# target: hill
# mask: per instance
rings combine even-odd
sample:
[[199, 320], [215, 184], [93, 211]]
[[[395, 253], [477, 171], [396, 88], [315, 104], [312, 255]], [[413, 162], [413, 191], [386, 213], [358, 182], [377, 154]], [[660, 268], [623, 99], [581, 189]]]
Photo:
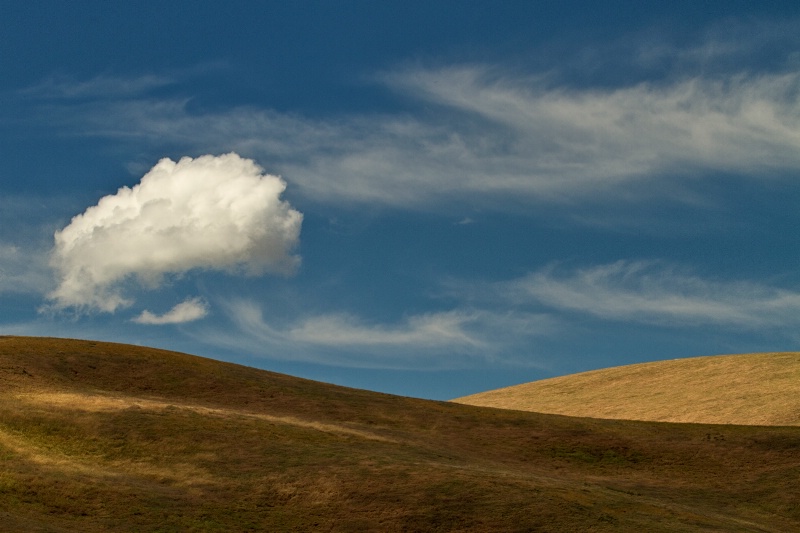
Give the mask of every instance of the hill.
[[800, 475], [800, 428], [696, 425], [584, 419], [420, 400], [334, 386], [174, 352], [99, 342], [0, 336], [0, 530], [32, 532], [157, 531], [788, 531], [800, 529], [797, 480]]
[[726, 424], [800, 426], [800, 353], [762, 353], [691, 358], [631, 365], [587, 372], [543, 380], [476, 394], [453, 400], [463, 404], [576, 416], [615, 419]]

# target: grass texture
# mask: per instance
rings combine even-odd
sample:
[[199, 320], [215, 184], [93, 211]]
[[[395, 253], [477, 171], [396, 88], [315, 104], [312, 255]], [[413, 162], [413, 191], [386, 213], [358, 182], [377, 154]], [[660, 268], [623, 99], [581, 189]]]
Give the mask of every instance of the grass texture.
[[398, 532], [427, 531], [800, 531], [800, 428], [658, 423], [577, 418], [420, 400], [334, 386], [179, 353], [109, 343], [45, 338], [0, 337], [0, 531], [48, 532], [363, 531]]
[[599, 370], [533, 382], [472, 395], [454, 400], [459, 403], [573, 416], [653, 421], [751, 425], [800, 426], [800, 352], [786, 353], [764, 353], [702, 357], [638, 364]]

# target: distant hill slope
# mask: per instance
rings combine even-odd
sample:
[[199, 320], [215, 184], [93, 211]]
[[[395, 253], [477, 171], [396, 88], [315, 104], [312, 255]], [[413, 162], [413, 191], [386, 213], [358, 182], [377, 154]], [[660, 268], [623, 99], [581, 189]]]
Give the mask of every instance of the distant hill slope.
[[598, 370], [543, 380], [480, 393], [452, 400], [457, 403], [583, 417], [656, 421], [759, 425], [800, 425], [800, 353], [765, 353], [703, 357], [646, 363]]
[[44, 338], [0, 337], [0, 532], [129, 532], [174, 531], [199, 532], [294, 531], [370, 532], [523, 531], [695, 532], [700, 531], [800, 531], [800, 428], [696, 425], [585, 419], [427, 401], [335, 386], [175, 352], [110, 343]]

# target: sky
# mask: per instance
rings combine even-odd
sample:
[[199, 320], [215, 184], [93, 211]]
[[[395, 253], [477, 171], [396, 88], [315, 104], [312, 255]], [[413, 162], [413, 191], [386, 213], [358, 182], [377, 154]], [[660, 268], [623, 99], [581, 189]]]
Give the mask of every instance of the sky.
[[439, 400], [560, 375], [640, 362], [717, 354], [799, 350], [800, 333], [800, 4], [793, 2], [480, 1], [84, 2], [0, 1], [0, 334], [85, 338], [166, 348], [352, 387]]

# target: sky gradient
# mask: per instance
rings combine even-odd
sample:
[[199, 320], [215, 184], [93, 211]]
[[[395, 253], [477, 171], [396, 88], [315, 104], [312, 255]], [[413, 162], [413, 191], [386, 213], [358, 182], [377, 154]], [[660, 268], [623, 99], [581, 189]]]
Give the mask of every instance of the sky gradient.
[[263, 2], [69, 3], [0, 1], [0, 333], [87, 338], [168, 348], [349, 386], [440, 400], [562, 374], [638, 362], [725, 353], [796, 350], [800, 341], [800, 215], [800, 6], [795, 2], [603, 2]]

